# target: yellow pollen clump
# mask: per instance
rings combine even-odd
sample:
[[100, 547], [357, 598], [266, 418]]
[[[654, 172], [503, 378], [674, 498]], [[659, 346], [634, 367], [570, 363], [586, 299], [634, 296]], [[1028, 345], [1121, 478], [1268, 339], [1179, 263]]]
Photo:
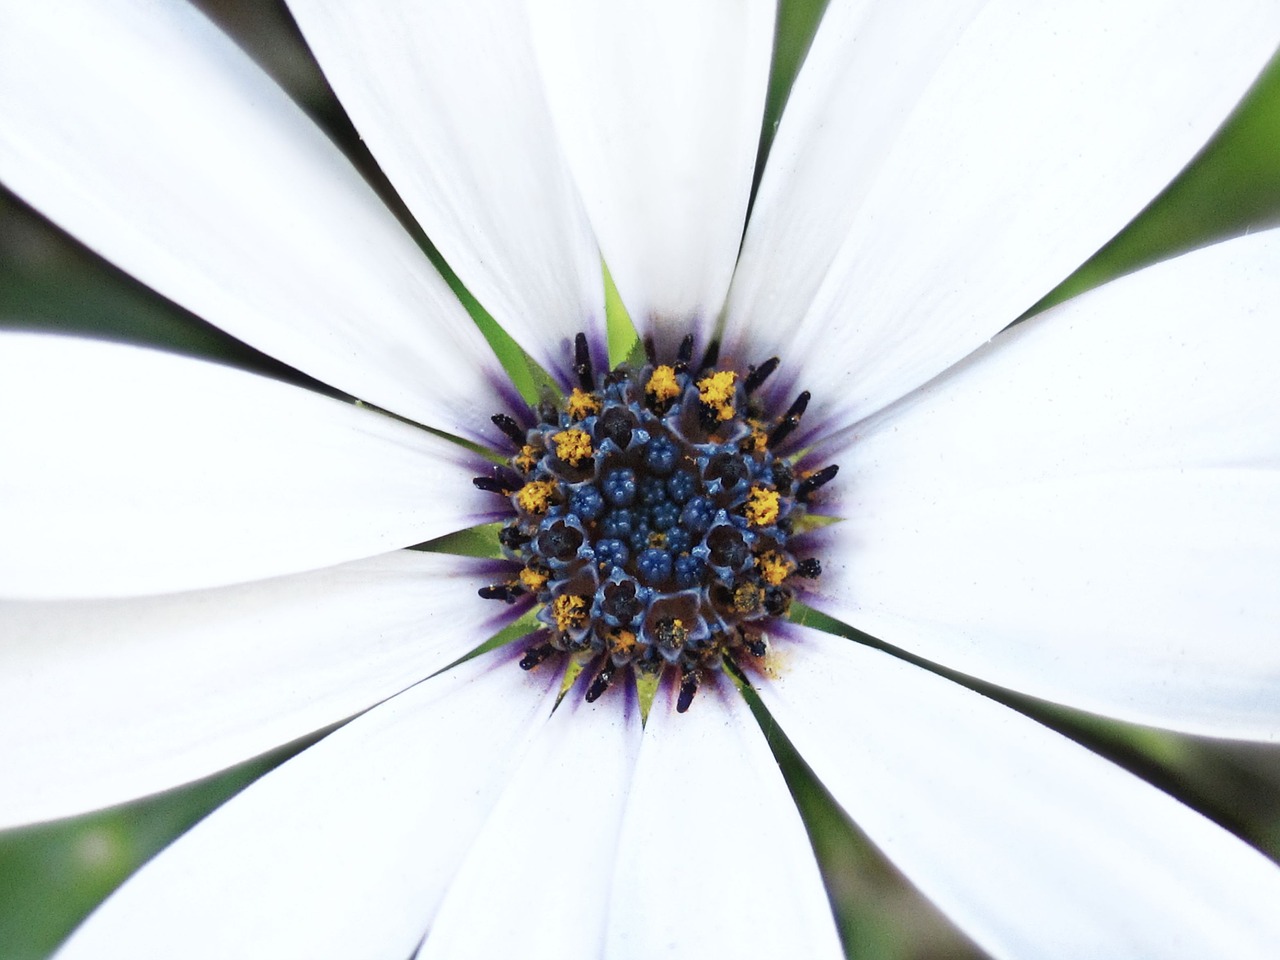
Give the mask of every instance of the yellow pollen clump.
[[688, 639], [689, 632], [685, 626], [682, 619], [675, 618], [670, 621], [666, 631], [668, 636], [675, 641], [682, 644]]
[[794, 569], [794, 564], [776, 552], [770, 551], [756, 558], [756, 564], [764, 581], [773, 586], [780, 586]]
[[768, 449], [768, 432], [762, 427], [758, 421], [752, 420], [748, 421], [751, 429], [750, 440], [754, 452], [759, 453], [765, 453]]
[[586, 599], [582, 596], [565, 594], [558, 597], [553, 601], [552, 612], [558, 629], [564, 631], [584, 624], [587, 617]]
[[632, 631], [619, 628], [609, 633], [606, 639], [609, 650], [620, 654], [627, 658], [631, 657], [636, 651], [638, 644], [636, 634]]
[[585, 460], [590, 458], [593, 452], [590, 436], [584, 430], [570, 429], [554, 434], [552, 438], [556, 446], [556, 454], [558, 458], [572, 466], [578, 466]]
[[646, 394], [653, 397], [660, 404], [676, 398], [681, 391], [673, 367], [666, 365], [660, 365], [654, 369], [645, 387]]
[[750, 491], [745, 508], [745, 515], [750, 525], [758, 527], [770, 526], [776, 522], [779, 516], [780, 496], [778, 492], [759, 485], [754, 485]]
[[648, 541], [649, 547], [661, 549], [666, 547], [667, 537], [664, 532], [654, 531], [649, 534]]
[[545, 585], [548, 579], [547, 574], [525, 566], [519, 573], [519, 579], [522, 585], [532, 594], [537, 594]]
[[733, 595], [733, 606], [735, 611], [742, 614], [747, 614], [759, 609], [764, 599], [764, 591], [758, 584], [750, 583], [744, 583], [735, 588]]
[[521, 449], [514, 459], [515, 466], [524, 473], [531, 471], [538, 461], [538, 453], [532, 445], [526, 444]]
[[565, 410], [573, 420], [582, 420], [592, 415], [600, 412], [602, 405], [598, 398], [576, 386], [565, 402]]
[[553, 481], [532, 481], [524, 485], [516, 495], [517, 502], [520, 508], [531, 514], [542, 514], [546, 512], [558, 490], [558, 484]]
[[726, 421], [734, 417], [734, 391], [737, 375], [734, 371], [718, 371], [697, 382], [701, 402], [715, 413], [718, 420]]

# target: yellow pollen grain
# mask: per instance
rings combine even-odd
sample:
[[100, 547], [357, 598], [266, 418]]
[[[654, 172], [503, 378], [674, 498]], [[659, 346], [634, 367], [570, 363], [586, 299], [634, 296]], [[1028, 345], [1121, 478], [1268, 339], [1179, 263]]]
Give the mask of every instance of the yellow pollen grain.
[[514, 459], [515, 466], [524, 473], [528, 473], [536, 466], [538, 459], [538, 453], [532, 445], [525, 444], [521, 449]]
[[680, 394], [680, 387], [673, 368], [667, 365], [660, 365], [654, 369], [645, 387], [646, 394], [654, 398], [657, 402], [662, 403], [675, 399]]
[[688, 631], [681, 618], [673, 618], [670, 624], [670, 636], [682, 644], [688, 637]]
[[648, 541], [649, 548], [656, 548], [661, 549], [666, 547], [667, 537], [664, 532], [654, 531], [649, 534]]
[[558, 489], [558, 484], [553, 481], [532, 481], [524, 485], [516, 495], [517, 504], [520, 508], [528, 513], [538, 515], [545, 513], [551, 504], [552, 500]]
[[522, 585], [532, 594], [537, 594], [545, 585], [548, 579], [547, 574], [525, 566], [519, 573], [519, 579]]
[[587, 616], [586, 601], [582, 596], [565, 594], [558, 597], [553, 601], [552, 612], [558, 629], [564, 631], [584, 624]]
[[776, 491], [760, 485], [754, 485], [750, 491], [745, 508], [745, 515], [750, 525], [758, 527], [770, 526], [776, 522], [779, 516], [780, 494]]
[[746, 583], [735, 588], [733, 595], [733, 606], [736, 612], [743, 614], [747, 614], [759, 609], [764, 599], [764, 590], [755, 583]]
[[620, 628], [611, 632], [606, 639], [610, 652], [618, 653], [629, 659], [636, 651], [638, 644], [636, 633]]
[[559, 459], [575, 467], [591, 457], [593, 450], [590, 437], [585, 431], [578, 429], [570, 429], [554, 434], [552, 438], [556, 446], [556, 454]]
[[600, 412], [602, 405], [600, 400], [594, 395], [579, 388], [575, 387], [565, 402], [565, 409], [572, 420], [581, 420]]
[[772, 586], [780, 586], [794, 569], [794, 564], [776, 552], [770, 551], [756, 558], [756, 565], [764, 581]]
[[697, 382], [701, 402], [715, 413], [718, 420], [726, 421], [732, 418], [735, 412], [734, 404], [736, 373], [732, 371], [718, 371]]

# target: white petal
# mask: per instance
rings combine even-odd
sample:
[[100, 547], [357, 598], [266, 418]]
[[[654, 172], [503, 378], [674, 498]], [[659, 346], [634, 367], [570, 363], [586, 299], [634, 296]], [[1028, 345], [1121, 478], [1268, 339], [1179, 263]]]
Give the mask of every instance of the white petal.
[[760, 729], [738, 692], [723, 681], [704, 684], [687, 714], [676, 715], [670, 690], [660, 691], [649, 714], [621, 836], [610, 911], [606, 955], [610, 958], [694, 957], [773, 958], [783, 957], [838, 958], [843, 956], [813, 853], [799, 815]]
[[532, 17], [541, 65], [561, 138], [615, 283], [631, 315], [643, 332], [654, 331], [670, 349], [689, 331], [706, 338], [722, 306], [741, 239], [759, 135], [771, 53], [776, 5], [765, 0], [729, 0], [598, 3], [593, 0], [534, 0]]
[[[785, 344], [782, 332], [801, 322], [889, 151], [937, 69], [987, 0], [920, 0], [907, 4], [877, 3], [867, 0], [831, 0], [788, 98], [755, 200], [729, 297], [726, 334], [732, 348], [741, 353], [743, 336], [763, 350], [766, 343]], [[769, 354], [743, 358], [758, 362]]]
[[580, 689], [569, 693], [524, 758], [445, 897], [417, 960], [507, 957], [596, 960], [602, 953], [605, 916], [620, 825], [641, 733], [638, 707], [623, 689], [615, 689], [594, 705], [584, 703]]
[[0, 180], [63, 228], [151, 287], [242, 340], [350, 394], [434, 427], [478, 437], [489, 425], [476, 423], [474, 404], [502, 374], [482, 337], [430, 263], [338, 150], [255, 64], [188, 4], [117, 0], [53, 0], [43, 3], [4, 2], [0, 15]]
[[315, 572], [205, 591], [120, 600], [0, 603], [0, 766], [5, 772], [5, 789], [0, 796], [0, 827], [72, 815], [156, 792], [202, 777], [342, 720], [402, 690], [468, 652], [495, 631], [493, 605], [475, 596], [476, 585], [484, 583], [483, 563], [448, 556], [405, 551]]
[[408, 691], [354, 721], [247, 788], [146, 865], [81, 926], [58, 955], [61, 960], [121, 955], [139, 960], [264, 958], [404, 960], [415, 948], [453, 874], [549, 707], [557, 687], [551, 671], [524, 672], [502, 654], [463, 665]]
[[[856, 211], [840, 248], [808, 248], [802, 239], [785, 234], [776, 242], [801, 246], [794, 257], [832, 263], [814, 299], [787, 279], [757, 279], [760, 288], [731, 310], [728, 352], [754, 359], [780, 354], [814, 394], [808, 422], [846, 425], [875, 411], [941, 372], [1015, 319], [1117, 232], [1187, 163], [1239, 99], [1280, 42], [1280, 6], [1266, 0], [1240, 0], [1211, 6], [1195, 2], [1111, 4], [1101, 0], [1068, 4], [997, 0], [983, 9], [944, 57], [890, 146], [876, 145], [875, 173], [856, 185]], [[789, 213], [799, 231], [829, 203], [815, 191], [816, 210]], [[791, 260], [772, 260], [766, 252], [753, 262], [766, 271]], [[847, 216], [851, 200], [830, 204], [837, 216]], [[815, 149], [853, 150], [845, 139]], [[814, 238], [826, 245], [832, 230], [818, 229]], [[878, 59], [895, 60], [897, 50], [879, 50]]]
[[777, 677], [760, 680], [761, 694], [776, 721], [848, 814], [910, 879], [982, 947], [997, 958], [1164, 957], [1273, 957], [1280, 940], [1280, 870], [1258, 852], [1167, 795], [1014, 711], [917, 667], [852, 642], [804, 630], [801, 642], [778, 648]]
[[994, 683], [1121, 718], [1212, 735], [1274, 739], [1280, 736], [1280, 650], [1274, 640], [1280, 616], [1280, 432], [1275, 428], [1280, 395], [1274, 360], [1280, 351], [1274, 306], [1280, 299], [1280, 230], [1200, 250], [1111, 283], [1014, 328], [968, 361], [867, 424], [841, 455], [845, 522], [834, 526], [819, 606], [882, 639]]
[[401, 0], [376, 4], [355, 4], [324, 0], [291, 0], [290, 9], [347, 110], [401, 196], [460, 279], [509, 333], [549, 370], [569, 370], [573, 335], [585, 330], [598, 345], [604, 342], [603, 280], [599, 257], [583, 207], [559, 149], [532, 48], [525, 9], [520, 0], [434, 0], [429, 5]]
[[214, 586], [322, 567], [417, 543], [489, 518], [497, 497], [474, 490], [475, 457], [456, 445], [381, 414], [260, 376], [183, 357], [98, 341], [6, 333], [0, 341], [0, 449], [6, 450], [6, 467], [0, 474], [0, 596], [32, 599], [140, 594]]

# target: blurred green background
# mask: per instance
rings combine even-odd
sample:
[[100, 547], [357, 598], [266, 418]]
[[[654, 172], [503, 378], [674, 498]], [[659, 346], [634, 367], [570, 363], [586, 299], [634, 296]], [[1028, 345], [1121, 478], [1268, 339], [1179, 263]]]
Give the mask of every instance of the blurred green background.
[[[0, 959], [45, 958], [85, 914], [144, 861], [218, 804], [303, 745], [297, 744], [197, 784], [100, 813], [0, 834]], [[246, 347], [161, 298], [75, 244], [0, 187], [0, 326], [36, 327], [112, 337], [209, 357], [305, 383], [307, 378]], [[1280, 62], [1273, 62], [1247, 100], [1192, 166], [1128, 228], [1035, 309], [1173, 253], [1280, 222]], [[1053, 726], [1174, 794], [1275, 858], [1280, 860], [1280, 748], [1209, 741], [1107, 722], [981, 686], [977, 687]], [[777, 734], [773, 740], [814, 840], [849, 956], [882, 960], [980, 956], [974, 948], [897, 874], [843, 817]], [[365, 150], [308, 54], [286, 12], [273, 0], [201, 0], [204, 7], [333, 135], [432, 254]], [[820, 0], [783, 0], [763, 141], [767, 144], [824, 3]]]

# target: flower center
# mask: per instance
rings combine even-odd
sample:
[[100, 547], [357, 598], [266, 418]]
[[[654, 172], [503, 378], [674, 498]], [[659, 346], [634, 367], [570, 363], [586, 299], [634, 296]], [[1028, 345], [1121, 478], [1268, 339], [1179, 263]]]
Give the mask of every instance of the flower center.
[[778, 365], [776, 357], [745, 372], [717, 368], [714, 347], [696, 368], [691, 362], [692, 339], [687, 337], [673, 363], [657, 363], [650, 347], [648, 362], [636, 370], [624, 364], [598, 377], [593, 371], [585, 337], [579, 334], [574, 355], [578, 386], [563, 400], [544, 399], [537, 407], [538, 422], [527, 430], [505, 413], [492, 418], [517, 447], [508, 467], [476, 480], [477, 486], [509, 497], [514, 516], [499, 534], [505, 554], [520, 567], [512, 580], [481, 589], [480, 596], [510, 602], [531, 594], [541, 627], [533, 636], [520, 666], [530, 670], [556, 654], [588, 663], [596, 673], [585, 697], [595, 701], [623, 670], [654, 677], [669, 669], [679, 673], [678, 711], [688, 709], [705, 671], [735, 668], [739, 659], [766, 655], [769, 620], [787, 615], [798, 579], [819, 577], [821, 563], [812, 557], [796, 558], [793, 540], [803, 527], [808, 499], [837, 473], [834, 465], [798, 476], [794, 457], [777, 453], [798, 424], [810, 397], [805, 391], [780, 415], [771, 416], [753, 396]]

